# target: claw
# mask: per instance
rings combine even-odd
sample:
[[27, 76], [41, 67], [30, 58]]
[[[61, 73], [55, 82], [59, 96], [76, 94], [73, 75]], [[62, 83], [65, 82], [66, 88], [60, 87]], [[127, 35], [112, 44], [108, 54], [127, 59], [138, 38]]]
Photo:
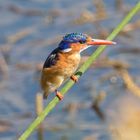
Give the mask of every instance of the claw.
[[65, 97], [61, 94], [61, 93], [56, 90], [56, 95], [60, 101], [61, 100]]
[[76, 84], [78, 81], [78, 80], [77, 76], [73, 75], [70, 77]]

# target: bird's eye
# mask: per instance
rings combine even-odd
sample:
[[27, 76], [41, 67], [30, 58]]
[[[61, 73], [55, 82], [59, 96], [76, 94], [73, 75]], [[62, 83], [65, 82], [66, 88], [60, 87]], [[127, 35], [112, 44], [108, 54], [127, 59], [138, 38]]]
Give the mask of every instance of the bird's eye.
[[86, 40], [80, 40], [79, 43], [82, 44], [86, 43]]

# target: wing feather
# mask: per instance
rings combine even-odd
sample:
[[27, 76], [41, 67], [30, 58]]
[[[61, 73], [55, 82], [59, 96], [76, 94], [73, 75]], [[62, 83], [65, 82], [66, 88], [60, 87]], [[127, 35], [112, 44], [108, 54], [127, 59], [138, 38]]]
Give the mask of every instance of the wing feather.
[[59, 50], [57, 47], [56, 49], [52, 51], [52, 52], [48, 57], [45, 62], [43, 68], [49, 68], [54, 65], [55, 65], [58, 60], [59, 60], [59, 56], [58, 55]]

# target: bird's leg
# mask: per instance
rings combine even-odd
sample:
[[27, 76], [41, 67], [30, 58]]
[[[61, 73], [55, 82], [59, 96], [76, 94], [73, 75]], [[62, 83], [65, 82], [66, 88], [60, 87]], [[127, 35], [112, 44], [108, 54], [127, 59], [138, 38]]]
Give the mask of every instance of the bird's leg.
[[77, 76], [73, 75], [70, 77], [76, 84], [78, 81], [78, 80]]
[[57, 90], [55, 90], [56, 95], [60, 101], [61, 100], [63, 99], [63, 95]]

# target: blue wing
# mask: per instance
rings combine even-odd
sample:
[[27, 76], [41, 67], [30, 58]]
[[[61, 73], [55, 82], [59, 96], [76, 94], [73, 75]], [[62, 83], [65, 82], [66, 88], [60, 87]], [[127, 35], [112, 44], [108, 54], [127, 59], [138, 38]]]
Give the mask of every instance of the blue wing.
[[59, 59], [58, 53], [59, 51], [59, 49], [57, 48], [53, 51], [52, 52], [48, 57], [45, 62], [43, 68], [48, 68], [56, 64], [56, 63]]

